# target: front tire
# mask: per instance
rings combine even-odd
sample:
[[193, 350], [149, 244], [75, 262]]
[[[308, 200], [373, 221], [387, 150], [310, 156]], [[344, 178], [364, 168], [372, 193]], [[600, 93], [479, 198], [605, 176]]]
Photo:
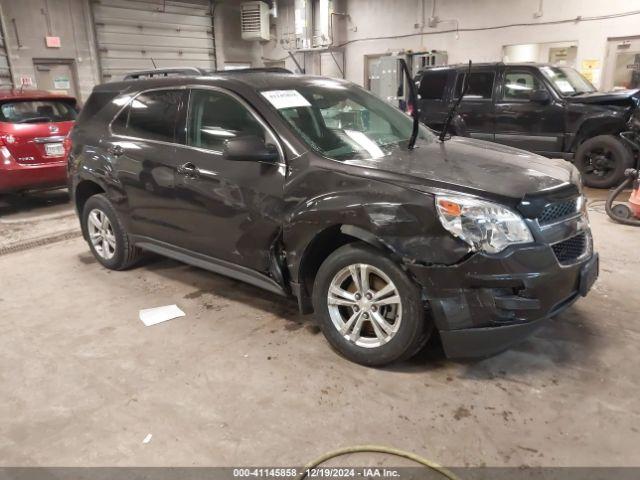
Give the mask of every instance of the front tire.
[[99, 194], [89, 198], [84, 206], [82, 214], [82, 225], [83, 233], [95, 258], [106, 268], [114, 270], [123, 270], [131, 267], [139, 260], [142, 254], [141, 250], [134, 246], [115, 210], [105, 195]]
[[383, 253], [364, 244], [347, 244], [331, 254], [320, 267], [314, 282], [313, 299], [315, 314], [325, 336], [334, 349], [350, 360], [366, 366], [380, 366], [407, 359], [419, 351], [427, 341], [432, 329], [432, 324], [426, 318], [420, 290], [394, 261]]
[[624, 173], [627, 168], [631, 168], [633, 164], [633, 154], [620, 139], [612, 135], [599, 135], [583, 142], [576, 151], [574, 164], [582, 174], [584, 184], [589, 187], [600, 188], [611, 188], [620, 184], [624, 179]]

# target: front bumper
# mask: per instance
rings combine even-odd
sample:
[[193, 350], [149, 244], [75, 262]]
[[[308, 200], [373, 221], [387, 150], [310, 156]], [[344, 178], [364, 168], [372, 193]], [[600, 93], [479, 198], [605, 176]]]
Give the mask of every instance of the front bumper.
[[12, 161], [7, 164], [0, 163], [0, 193], [7, 193], [27, 190], [59, 187], [63, 187], [67, 185], [67, 165], [66, 161], [52, 163], [29, 165], [25, 165]]
[[504, 350], [530, 335], [549, 319], [564, 310], [582, 295], [586, 295], [598, 275], [598, 256], [595, 252], [569, 266], [560, 265], [549, 245], [534, 245], [520, 248], [513, 247], [501, 255], [486, 255], [478, 253], [461, 263], [453, 266], [408, 266], [413, 275], [422, 286], [429, 301], [436, 326], [439, 331], [446, 355], [451, 358], [488, 356]]

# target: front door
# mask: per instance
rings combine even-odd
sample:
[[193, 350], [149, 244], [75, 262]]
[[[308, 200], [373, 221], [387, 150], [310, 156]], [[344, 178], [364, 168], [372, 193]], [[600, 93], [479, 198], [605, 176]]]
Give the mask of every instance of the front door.
[[274, 145], [279, 144], [274, 135], [253, 110], [232, 93], [224, 90], [205, 87], [191, 90], [189, 104], [185, 143], [178, 153], [186, 171], [176, 187], [181, 197], [188, 205], [181, 226], [186, 231], [190, 250], [262, 272], [269, 271], [271, 258], [270, 250], [281, 229], [283, 207], [282, 203], [285, 174], [284, 158], [274, 162], [230, 160], [225, 156], [225, 141], [238, 136], [255, 135]]
[[[558, 155], [563, 151], [564, 128], [564, 108], [552, 94], [538, 72], [534, 69], [518, 67], [506, 67], [503, 72], [495, 106], [496, 129], [495, 134], [495, 142], [538, 153], [550, 155]], [[548, 98], [544, 101], [533, 101], [531, 97], [535, 91], [545, 91]]]

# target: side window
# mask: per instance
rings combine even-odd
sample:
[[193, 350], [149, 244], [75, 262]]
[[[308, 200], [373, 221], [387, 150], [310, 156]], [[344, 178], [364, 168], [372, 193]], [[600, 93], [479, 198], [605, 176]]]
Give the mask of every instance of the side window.
[[502, 98], [508, 101], [529, 101], [532, 92], [544, 88], [536, 77], [531, 72], [523, 71], [516, 71], [507, 69], [505, 73], [504, 80]]
[[265, 132], [262, 126], [242, 104], [232, 97], [222, 92], [210, 90], [200, 90], [194, 89], [191, 93], [187, 134], [187, 145], [207, 149], [222, 153], [227, 139], [239, 136], [250, 135], [256, 135], [265, 140]]
[[426, 72], [421, 80], [420, 85], [419, 93], [422, 99], [437, 100], [442, 100], [444, 96], [444, 93], [447, 82], [448, 72], [444, 71], [440, 71], [438, 72]]
[[[470, 100], [488, 100], [492, 98], [493, 88], [495, 76], [495, 72], [472, 72], [469, 77], [467, 91], [464, 98]], [[460, 73], [457, 78], [455, 99], [461, 95], [464, 80], [466, 73]]]
[[169, 142], [175, 142], [175, 128], [180, 106], [185, 94], [185, 90], [162, 90], [143, 93], [134, 98], [129, 105], [113, 120], [112, 127], [113, 133], [139, 138]]

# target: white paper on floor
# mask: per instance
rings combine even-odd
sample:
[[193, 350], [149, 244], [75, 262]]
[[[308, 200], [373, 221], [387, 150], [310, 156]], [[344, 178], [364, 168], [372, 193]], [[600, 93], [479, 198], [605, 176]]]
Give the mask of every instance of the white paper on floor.
[[166, 306], [152, 308], [140, 310], [139, 315], [140, 320], [144, 323], [145, 326], [150, 326], [176, 318], [185, 316], [184, 312], [174, 304]]

